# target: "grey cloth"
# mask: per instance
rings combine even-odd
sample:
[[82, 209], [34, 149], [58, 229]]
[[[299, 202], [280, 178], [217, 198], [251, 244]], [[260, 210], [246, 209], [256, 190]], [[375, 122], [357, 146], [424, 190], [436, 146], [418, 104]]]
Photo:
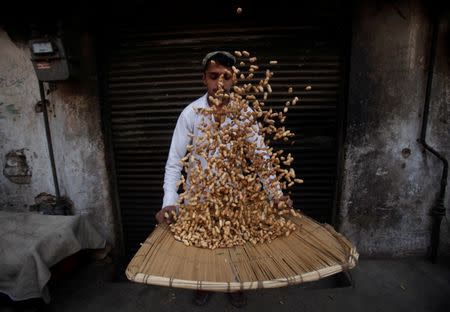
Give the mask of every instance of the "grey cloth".
[[95, 249], [104, 248], [106, 242], [96, 230], [86, 217], [80, 215], [70, 216], [43, 215], [36, 213], [17, 213], [0, 211], [0, 292], [7, 294], [10, 298], [16, 301], [42, 297], [47, 304], [51, 299], [46, 285], [51, 276], [50, 267], [67, 257], [83, 249]]

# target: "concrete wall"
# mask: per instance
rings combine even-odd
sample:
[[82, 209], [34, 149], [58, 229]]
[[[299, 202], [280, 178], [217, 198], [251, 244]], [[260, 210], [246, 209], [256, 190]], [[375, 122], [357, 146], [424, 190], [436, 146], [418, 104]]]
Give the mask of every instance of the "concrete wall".
[[[50, 122], [53, 140], [57, 171], [59, 176], [61, 194], [68, 197], [73, 202], [75, 214], [86, 214], [109, 242], [115, 243], [111, 198], [109, 192], [101, 125], [101, 118], [97, 93], [97, 84], [92, 41], [89, 35], [84, 34], [75, 39], [82, 55], [81, 72], [81, 79], [69, 82], [55, 84], [56, 90], [51, 91], [48, 97], [51, 103]], [[35, 113], [35, 105], [39, 99], [38, 83], [30, 59], [27, 42], [13, 42], [5, 31], [0, 28], [0, 204], [0, 209], [12, 211], [28, 211], [29, 205], [34, 204], [34, 197], [43, 191], [55, 195], [48, 153], [42, 113]], [[6, 156], [12, 151], [18, 151], [25, 156], [31, 178], [27, 184], [18, 184], [5, 176]]]
[[[430, 243], [430, 220], [429, 212], [437, 196], [442, 168], [441, 163], [417, 142], [420, 133], [426, 86], [427, 68], [431, 38], [430, 20], [426, 9], [420, 1], [386, 2], [358, 1], [353, 20], [347, 129], [345, 148], [345, 163], [340, 212], [340, 230], [354, 242], [362, 254], [375, 256], [400, 256], [410, 254], [425, 254]], [[441, 34], [439, 48], [441, 66], [435, 76], [429, 124], [430, 130], [427, 139], [431, 145], [449, 155], [449, 128], [448, 93], [449, 88], [448, 51], [444, 52], [445, 38]], [[443, 246], [448, 245], [448, 235], [444, 234]]]
[[[450, 162], [450, 67], [450, 10], [448, 9], [443, 12], [439, 22], [438, 44], [437, 48], [436, 61], [434, 68], [432, 95], [430, 105], [430, 111], [429, 116], [430, 120], [427, 132], [427, 143], [438, 151]], [[447, 182], [446, 197], [444, 203], [446, 210], [446, 218], [444, 218], [441, 227], [441, 239], [440, 252], [450, 254], [450, 178]], [[440, 173], [440, 166], [439, 168], [438, 177]]]

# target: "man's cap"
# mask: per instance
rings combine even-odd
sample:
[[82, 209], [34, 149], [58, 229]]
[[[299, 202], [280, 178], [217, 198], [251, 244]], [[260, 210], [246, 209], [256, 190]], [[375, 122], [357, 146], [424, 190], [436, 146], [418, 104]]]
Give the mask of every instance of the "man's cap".
[[205, 68], [209, 61], [213, 60], [217, 60], [216, 61], [224, 66], [230, 67], [236, 64], [236, 59], [233, 55], [226, 51], [214, 51], [209, 53], [204, 57], [204, 58], [202, 62], [203, 67]]

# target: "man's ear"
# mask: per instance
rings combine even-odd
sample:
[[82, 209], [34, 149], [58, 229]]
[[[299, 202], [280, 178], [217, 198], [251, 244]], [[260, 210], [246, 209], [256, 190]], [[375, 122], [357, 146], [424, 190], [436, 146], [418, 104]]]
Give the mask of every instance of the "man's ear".
[[206, 74], [204, 73], [203, 72], [202, 80], [204, 85], [207, 86], [206, 78]]

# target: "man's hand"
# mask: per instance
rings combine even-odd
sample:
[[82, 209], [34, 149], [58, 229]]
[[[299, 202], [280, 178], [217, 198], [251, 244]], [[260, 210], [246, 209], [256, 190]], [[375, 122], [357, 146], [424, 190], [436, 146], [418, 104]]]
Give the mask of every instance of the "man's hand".
[[169, 224], [173, 222], [174, 221], [173, 214], [174, 212], [175, 214], [177, 213], [176, 206], [167, 206], [163, 208], [155, 215], [157, 222], [160, 223], [165, 223]]

